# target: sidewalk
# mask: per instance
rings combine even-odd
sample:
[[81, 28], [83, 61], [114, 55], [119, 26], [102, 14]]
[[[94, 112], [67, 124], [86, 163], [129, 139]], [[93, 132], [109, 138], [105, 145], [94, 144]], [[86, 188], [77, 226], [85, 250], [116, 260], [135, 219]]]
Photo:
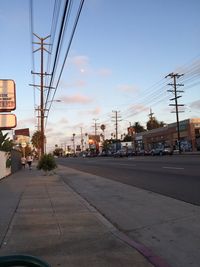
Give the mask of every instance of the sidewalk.
[[[147, 249], [147, 254], [150, 250], [155, 254], [166, 260], [171, 267], [200, 267], [200, 257], [200, 207], [159, 194], [115, 181], [62, 166], [58, 171], [68, 185], [85, 199], [118, 228], [121, 232], [126, 234], [130, 239], [137, 242]], [[155, 266], [167, 266], [161, 264], [156, 260]], [[137, 244], [133, 244], [134, 248], [138, 248]], [[139, 247], [139, 251], [144, 252]]]
[[[153, 266], [148, 260], [122, 238], [114, 234], [116, 229], [93, 208], [68, 186], [66, 185], [58, 174], [45, 176], [33, 166], [33, 170], [22, 170], [0, 181], [0, 255], [19, 254], [28, 254], [40, 257], [46, 261], [53, 267], [57, 266], [66, 267], [76, 267], [97, 266], [101, 267], [110, 266], [116, 267], [120, 266], [129, 267], [149, 267]], [[61, 170], [62, 176], [64, 171], [65, 175], [70, 176], [67, 168]]]

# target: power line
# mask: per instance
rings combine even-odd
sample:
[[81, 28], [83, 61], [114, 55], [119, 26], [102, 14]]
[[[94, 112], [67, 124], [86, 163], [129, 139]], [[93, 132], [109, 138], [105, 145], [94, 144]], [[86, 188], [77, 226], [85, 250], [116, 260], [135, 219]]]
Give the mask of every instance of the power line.
[[63, 71], [68, 55], [72, 42], [76, 29], [79, 19], [83, 6], [84, 2], [84, 0], [81, 0], [75, 21], [71, 35], [69, 43], [67, 49], [64, 59], [58, 78], [55, 88], [55, 90], [52, 97], [52, 102], [51, 100], [49, 108], [47, 112], [47, 117], [46, 122], [47, 124], [47, 121], [50, 109], [51, 109], [53, 99], [54, 99], [58, 86], [60, 82], [60, 81]]
[[[60, 50], [62, 45], [63, 36], [65, 29], [65, 25], [66, 18], [68, 14], [67, 10], [68, 10], [69, 1], [67, 0], [65, 3], [62, 19], [59, 34], [56, 49], [54, 60], [52, 71], [52, 74], [50, 82], [50, 86], [52, 86], [55, 74], [58, 61], [59, 57]], [[49, 98], [50, 90], [49, 88], [46, 99], [46, 104]], [[71, 4], [71, 1], [70, 2]]]

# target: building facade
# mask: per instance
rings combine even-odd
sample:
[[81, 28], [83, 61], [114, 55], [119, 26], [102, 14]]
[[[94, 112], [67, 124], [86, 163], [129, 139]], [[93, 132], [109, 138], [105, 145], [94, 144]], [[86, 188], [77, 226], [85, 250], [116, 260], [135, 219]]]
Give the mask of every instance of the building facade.
[[[174, 149], [178, 149], [178, 145], [177, 124], [175, 123], [171, 123], [173, 124], [168, 124], [167, 126], [140, 133], [134, 135], [134, 139], [135, 147], [136, 150], [142, 150], [140, 149], [150, 150], [154, 148], [161, 146], [159, 145], [169, 146]], [[190, 119], [184, 120], [179, 122], [180, 138], [181, 151], [196, 151], [200, 150], [200, 118], [192, 118], [194, 119]]]

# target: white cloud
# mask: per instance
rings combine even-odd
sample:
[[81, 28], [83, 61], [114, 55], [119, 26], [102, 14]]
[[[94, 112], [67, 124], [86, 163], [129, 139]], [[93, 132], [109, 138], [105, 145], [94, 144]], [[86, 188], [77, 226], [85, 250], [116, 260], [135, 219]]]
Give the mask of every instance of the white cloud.
[[97, 72], [97, 74], [103, 77], [106, 77], [111, 75], [112, 74], [112, 70], [107, 68], [101, 68], [103, 69], [99, 69]]
[[190, 107], [196, 109], [200, 109], [200, 100], [197, 100], [193, 102], [190, 104]]
[[24, 120], [17, 119], [17, 128], [16, 126], [17, 130], [19, 128], [32, 128], [33, 125], [36, 125], [37, 122], [35, 118], [31, 117], [32, 118], [22, 119]]
[[78, 113], [80, 114], [78, 115], [83, 115], [83, 116], [87, 115], [96, 116], [100, 114], [101, 112], [101, 108], [100, 107], [96, 107], [96, 108], [90, 110], [86, 110]]
[[79, 94], [75, 94], [77, 95], [65, 96], [62, 97], [62, 102], [69, 104], [87, 104], [93, 101], [91, 97], [90, 99], [90, 97]]
[[68, 124], [69, 121], [65, 118], [62, 118], [59, 122], [59, 124]]
[[138, 87], [137, 87], [133, 85], [123, 84], [124, 85], [120, 85], [116, 88], [120, 91], [125, 92], [138, 92], [139, 91]]
[[81, 88], [86, 87], [87, 84], [85, 80], [83, 80], [79, 79], [81, 80], [76, 80], [70, 83], [67, 83], [62, 80], [60, 83], [60, 85], [61, 87], [66, 89], [75, 88]]
[[86, 65], [88, 65], [89, 59], [88, 57], [83, 55], [84, 56], [73, 56], [75, 57], [71, 58], [71, 62], [76, 66], [80, 68]]

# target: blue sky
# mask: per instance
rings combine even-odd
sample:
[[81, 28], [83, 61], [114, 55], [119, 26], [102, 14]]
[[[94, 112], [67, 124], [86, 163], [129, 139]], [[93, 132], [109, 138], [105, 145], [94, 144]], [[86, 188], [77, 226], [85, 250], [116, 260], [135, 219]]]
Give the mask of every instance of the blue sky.
[[[105, 124], [107, 138], [114, 131], [113, 110], [118, 110], [121, 118], [119, 125], [119, 132], [124, 133], [128, 125], [137, 121], [145, 125], [151, 107], [157, 120], [169, 123], [175, 121], [175, 115], [169, 106], [171, 95], [167, 92], [169, 80], [163, 78], [171, 72], [186, 73], [185, 78], [190, 79], [197, 86], [191, 86], [187, 79], [183, 88], [185, 92], [180, 102], [185, 104], [184, 113], [180, 113], [180, 119], [195, 117], [200, 117], [200, 96], [199, 92], [200, 60], [200, 1], [172, 0], [167, 1], [161, 0], [127, 0], [123, 1], [105, 0], [85, 0], [83, 8], [77, 28], [56, 94], [54, 99], [61, 99], [63, 102], [53, 104], [49, 114], [46, 132], [48, 143], [48, 150], [56, 144], [71, 144], [72, 133], [76, 133], [78, 144], [81, 126], [84, 133], [94, 133], [94, 119], [97, 119], [98, 125]], [[1, 36], [0, 49], [1, 56], [0, 77], [4, 79], [12, 79], [16, 81], [17, 99], [17, 108], [15, 112], [18, 123], [17, 128], [24, 128], [29, 127], [32, 133], [36, 130], [37, 119], [35, 117], [34, 107], [39, 105], [39, 91], [33, 92], [33, 88], [29, 85], [32, 81], [32, 64], [29, 1], [2, 0], [0, 10], [0, 32]], [[35, 33], [43, 38], [50, 34], [54, 0], [33, 0], [33, 24]], [[66, 50], [70, 31], [65, 37], [58, 66], [58, 73]], [[71, 11], [70, 30], [79, 1], [76, 0]], [[34, 53], [35, 69], [39, 72], [39, 54]], [[184, 77], [179, 81], [184, 83]], [[36, 76], [36, 82], [40, 80]]]

